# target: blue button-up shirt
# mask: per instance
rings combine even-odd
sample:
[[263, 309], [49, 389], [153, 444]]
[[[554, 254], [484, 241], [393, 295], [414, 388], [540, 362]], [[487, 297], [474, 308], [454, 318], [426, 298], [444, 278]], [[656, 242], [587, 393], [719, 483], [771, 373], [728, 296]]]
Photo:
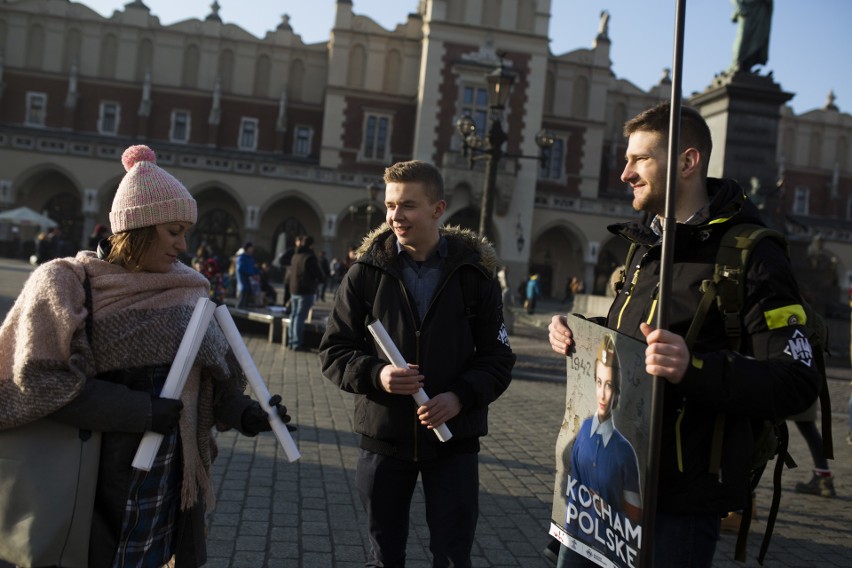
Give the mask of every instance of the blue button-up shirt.
[[407, 289], [413, 298], [421, 321], [425, 316], [426, 312], [441, 278], [444, 266], [448, 253], [448, 245], [445, 237], [441, 236], [436, 249], [424, 262], [418, 262], [413, 260], [404, 247], [397, 240], [397, 247], [402, 269], [402, 279]]

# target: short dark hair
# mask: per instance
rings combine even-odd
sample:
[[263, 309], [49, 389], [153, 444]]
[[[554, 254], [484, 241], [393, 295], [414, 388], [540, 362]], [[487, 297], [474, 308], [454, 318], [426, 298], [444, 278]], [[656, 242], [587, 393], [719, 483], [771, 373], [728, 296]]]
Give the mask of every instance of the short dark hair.
[[417, 160], [398, 162], [385, 169], [384, 178], [384, 183], [419, 182], [424, 184], [427, 194], [433, 202], [444, 199], [444, 186], [442, 176], [439, 170], [432, 164], [428, 162]]
[[[702, 156], [703, 160], [702, 175], [707, 176], [707, 169], [712, 149], [712, 139], [709, 127], [704, 119], [696, 109], [682, 105], [679, 147], [680, 153], [689, 148], [696, 148]], [[636, 131], [658, 132], [668, 139], [670, 117], [671, 111], [669, 102], [663, 102], [653, 107], [648, 109], [626, 122], [623, 129], [623, 133], [627, 138]]]
[[301, 241], [301, 246], [304, 247], [308, 247], [308, 248], [314, 245], [314, 238], [311, 236], [303, 236], [302, 240]]

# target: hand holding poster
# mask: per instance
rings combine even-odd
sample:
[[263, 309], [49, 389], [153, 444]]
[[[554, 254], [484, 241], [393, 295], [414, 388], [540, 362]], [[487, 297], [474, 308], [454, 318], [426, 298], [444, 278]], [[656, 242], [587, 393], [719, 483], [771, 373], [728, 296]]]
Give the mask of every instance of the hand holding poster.
[[[205, 297], [201, 297], [197, 301], [190, 320], [159, 396], [163, 398], [178, 399], [182, 392], [210, 322], [214, 314], [215, 304]], [[133, 460], [132, 467], [146, 471], [150, 471], [163, 439], [163, 435], [149, 430], [143, 436]]]
[[567, 359], [566, 409], [556, 446], [557, 464], [550, 533], [573, 551], [603, 567], [638, 568], [642, 542], [642, 503], [647, 477], [651, 392], [652, 380], [644, 371], [645, 344], [576, 316], [567, 316], [573, 335], [576, 350]]
[[239, 363], [257, 400], [261, 407], [268, 415], [272, 431], [281, 445], [289, 462], [294, 462], [300, 458], [300, 453], [285, 424], [278, 414], [277, 410], [269, 405], [270, 394], [231, 316], [227, 306], [223, 305], [215, 308], [215, 317]]

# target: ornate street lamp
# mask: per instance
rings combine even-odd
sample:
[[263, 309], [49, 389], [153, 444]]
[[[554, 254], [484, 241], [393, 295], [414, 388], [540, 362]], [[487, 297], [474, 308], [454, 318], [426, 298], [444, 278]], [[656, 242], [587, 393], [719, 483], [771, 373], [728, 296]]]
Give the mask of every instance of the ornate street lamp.
[[[508, 137], [502, 126], [502, 114], [510, 95], [515, 79], [515, 74], [504, 67], [501, 60], [501, 65], [485, 76], [489, 86], [490, 128], [484, 141], [476, 132], [476, 124], [470, 116], [465, 115], [456, 120], [456, 128], [463, 141], [462, 152], [472, 170], [476, 160], [486, 159], [486, 173], [480, 213], [479, 234], [483, 236], [494, 237], [486, 232], [492, 215], [497, 173], [500, 160], [505, 156], [516, 158], [525, 158], [546, 161], [546, 155], [530, 156], [504, 153], [502, 147]], [[536, 136], [536, 143], [542, 150], [552, 147], [555, 140], [553, 134], [542, 129]]]
[[372, 181], [367, 187], [368, 197], [369, 201], [365, 209], [366, 225], [366, 233], [369, 233], [372, 227], [372, 214], [378, 210], [378, 208], [372, 204], [375, 202], [381, 189], [380, 185]]
[[358, 209], [356, 205], [349, 205], [348, 209], [350, 216], [350, 242], [355, 243], [355, 226], [354, 219], [357, 213]]

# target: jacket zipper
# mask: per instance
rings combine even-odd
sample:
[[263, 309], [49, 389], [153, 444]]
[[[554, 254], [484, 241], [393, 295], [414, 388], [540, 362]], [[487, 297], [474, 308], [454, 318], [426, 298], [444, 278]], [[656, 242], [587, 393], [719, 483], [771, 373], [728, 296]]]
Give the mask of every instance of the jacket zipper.
[[[684, 471], [683, 460], [683, 449], [681, 431], [681, 424], [685, 414], [685, 405], [675, 423], [675, 440], [678, 469], [681, 473]], [[619, 313], [617, 325], [617, 329], [621, 329], [621, 320], [624, 312], [632, 297], [633, 292], [641, 271], [642, 262], [649, 252], [646, 252], [636, 267], [632, 280], [626, 293], [627, 297]], [[652, 294], [652, 304], [646, 322], [649, 325], [653, 325], [653, 318], [657, 308], [659, 289], [659, 283], [657, 283]]]
[[[429, 305], [424, 315], [423, 321], [420, 321], [420, 326], [422, 326], [437, 298], [443, 290], [449, 280], [458, 269], [458, 266], [444, 279], [442, 284], [434, 292]], [[414, 450], [413, 461], [419, 461], [419, 421], [418, 416], [415, 411], [414, 418]], [[415, 314], [409, 298], [408, 293], [403, 280], [398, 280], [406, 304], [413, 321], [418, 321], [417, 315]], [[419, 326], [415, 331], [416, 343], [415, 341], [416, 351], [416, 363], [419, 367], [421, 360], [421, 329]]]
[[[413, 454], [413, 462], [419, 461], [419, 457], [418, 428], [419, 422], [417, 413], [415, 411], [413, 418], [413, 439], [414, 443]], [[418, 320], [413, 310], [404, 282], [400, 279], [398, 282], [405, 302], [413, 321], [417, 322]], [[416, 339], [415, 344], [416, 348], [415, 357], [415, 364], [420, 365], [420, 337], [421, 331], [419, 327], [414, 331]]]
[[[419, 461], [419, 417], [415, 411], [414, 418], [414, 454], [413, 458], [415, 462]], [[415, 331], [416, 341], [416, 358], [419, 366], [420, 356], [420, 338], [421, 332], [419, 329]]]

